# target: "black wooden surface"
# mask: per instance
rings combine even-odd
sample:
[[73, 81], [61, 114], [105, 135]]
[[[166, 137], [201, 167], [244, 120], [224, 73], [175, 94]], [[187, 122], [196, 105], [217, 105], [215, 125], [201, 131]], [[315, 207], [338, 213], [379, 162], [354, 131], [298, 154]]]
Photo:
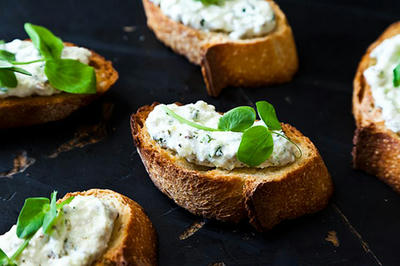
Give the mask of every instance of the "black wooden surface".
[[[397, 250], [400, 237], [400, 196], [374, 177], [351, 169], [351, 152], [354, 123], [351, 113], [352, 81], [358, 61], [367, 47], [390, 24], [400, 18], [400, 1], [290, 0], [278, 1], [293, 27], [300, 58], [300, 69], [293, 82], [278, 86], [253, 89], [231, 88], [224, 90], [219, 98], [207, 97], [199, 69], [158, 42], [146, 26], [144, 13], [139, 0], [88, 1], [0, 0], [0, 39], [26, 38], [22, 23], [29, 22], [47, 26], [64, 40], [88, 47], [112, 60], [120, 75], [119, 81], [101, 100], [81, 110], [63, 121], [22, 129], [0, 130], [0, 233], [7, 231], [15, 221], [25, 198], [31, 196], [48, 195], [56, 188], [60, 193], [95, 188], [109, 188], [131, 197], [143, 206], [156, 228], [159, 236], [159, 265], [400, 265], [400, 256]], [[320, 150], [334, 181], [335, 193], [329, 206], [319, 213], [284, 223], [268, 233], [260, 234], [244, 223], [238, 226], [201, 219], [178, 207], [153, 186], [132, 143], [129, 125], [129, 115], [142, 105], [157, 101], [168, 103], [178, 100], [187, 103], [202, 99], [216, 105], [218, 110], [225, 111], [237, 105], [250, 105], [259, 100], [266, 99], [275, 105], [280, 119], [295, 126], [312, 140]], [[24, 161], [24, 154], [31, 165], [20, 173], [12, 173], [14, 161]], [[203, 222], [204, 226], [188, 238], [181, 240], [180, 236], [192, 225]], [[337, 234], [338, 247], [325, 239], [331, 230]]]

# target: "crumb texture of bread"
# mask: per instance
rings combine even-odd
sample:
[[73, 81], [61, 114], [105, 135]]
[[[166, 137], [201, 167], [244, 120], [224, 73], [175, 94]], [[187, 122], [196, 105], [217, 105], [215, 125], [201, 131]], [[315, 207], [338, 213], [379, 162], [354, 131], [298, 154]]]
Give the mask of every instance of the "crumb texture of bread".
[[149, 0], [143, 0], [143, 5], [146, 13], [148, 26], [153, 30], [157, 38], [177, 53], [186, 56], [189, 61], [200, 66], [207, 89], [208, 94], [212, 96], [218, 96], [223, 88], [230, 86], [238, 86], [251, 87], [289, 82], [298, 70], [298, 57], [295, 43], [291, 28], [284, 14], [273, 1], [268, 0], [275, 13], [276, 27], [273, 31], [262, 37], [234, 41], [229, 38], [227, 34], [201, 31], [184, 25], [171, 19], [162, 13], [161, 9]]
[[[29, 126], [64, 119], [78, 109], [90, 103], [108, 90], [118, 79], [118, 73], [113, 67], [111, 62], [98, 54], [92, 51], [92, 55], [90, 59], [89, 65], [94, 67], [96, 73], [97, 87], [97, 94], [78, 94], [62, 93], [49, 96], [34, 96], [21, 98], [15, 97], [0, 99], [0, 128], [8, 128]], [[65, 45], [71, 46], [71, 43], [65, 43]]]
[[237, 168], [231, 171], [200, 166], [190, 163], [158, 145], [149, 135], [145, 126], [145, 121], [148, 115], [158, 103], [148, 106], [143, 106], [131, 118], [131, 124], [133, 139], [146, 169], [154, 184], [165, 194], [172, 199], [179, 205], [194, 214], [209, 218], [236, 223], [243, 220], [247, 220], [257, 229], [261, 231], [270, 229], [282, 221], [318, 211], [326, 206], [333, 191], [333, 186], [331, 178], [323, 161], [317, 150], [311, 141], [290, 125], [282, 124], [286, 135], [301, 147], [303, 155], [292, 164], [282, 167], [271, 167], [263, 169], [251, 168]]
[[70, 197], [79, 195], [84, 196], [93, 196], [114, 202], [117, 207], [119, 214], [115, 222], [113, 231], [106, 252], [98, 259], [94, 262], [93, 266], [104, 266], [108, 265], [121, 266], [125, 265], [146, 266], [157, 265], [157, 239], [156, 232], [151, 222], [140, 205], [127, 197], [110, 190], [96, 189], [92, 189], [87, 191], [81, 192], [67, 193], [61, 201]]
[[386, 127], [381, 117], [381, 110], [375, 106], [370, 86], [365, 79], [363, 74], [366, 69], [374, 63], [369, 56], [373, 49], [383, 42], [384, 40], [400, 33], [400, 22], [396, 22], [387, 28], [383, 34], [368, 48], [366, 53], [359, 64], [353, 84], [353, 113], [357, 128], [353, 140], [353, 164], [354, 168], [359, 169], [376, 176], [389, 185], [395, 190], [400, 193], [400, 136]]

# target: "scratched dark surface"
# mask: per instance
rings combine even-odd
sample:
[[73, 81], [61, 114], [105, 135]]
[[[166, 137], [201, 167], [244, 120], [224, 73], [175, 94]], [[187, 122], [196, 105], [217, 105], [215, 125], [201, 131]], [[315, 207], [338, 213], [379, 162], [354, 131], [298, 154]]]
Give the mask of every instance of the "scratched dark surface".
[[[145, 26], [145, 18], [140, 1], [58, 1], [0, 0], [0, 39], [26, 38], [22, 24], [27, 21], [48, 27], [65, 40], [89, 47], [113, 61], [120, 75], [119, 81], [101, 100], [81, 110], [63, 121], [22, 129], [0, 131], [0, 234], [8, 230], [15, 221], [25, 198], [31, 196], [48, 195], [55, 189], [62, 193], [93, 188], [109, 188], [131, 197], [143, 206], [156, 228], [159, 236], [159, 265], [400, 265], [400, 256], [397, 250], [400, 237], [400, 196], [374, 177], [351, 169], [351, 152], [354, 123], [351, 113], [352, 81], [358, 61], [367, 47], [391, 23], [400, 18], [400, 1], [288, 0], [277, 1], [289, 19], [294, 31], [300, 58], [300, 69], [293, 82], [284, 85], [253, 89], [227, 88], [218, 99], [207, 97], [199, 69], [158, 42], [151, 31]], [[291, 123], [311, 139], [319, 149], [329, 169], [335, 184], [335, 193], [329, 206], [319, 213], [284, 223], [267, 233], [259, 234], [246, 224], [237, 226], [201, 219], [178, 207], [153, 186], [132, 143], [128, 118], [139, 106], [157, 101], [170, 103], [177, 100], [187, 103], [202, 99], [216, 105], [219, 110], [224, 111], [238, 105], [248, 105], [265, 98], [274, 104], [281, 120]], [[192, 228], [201, 228], [193, 234]]]

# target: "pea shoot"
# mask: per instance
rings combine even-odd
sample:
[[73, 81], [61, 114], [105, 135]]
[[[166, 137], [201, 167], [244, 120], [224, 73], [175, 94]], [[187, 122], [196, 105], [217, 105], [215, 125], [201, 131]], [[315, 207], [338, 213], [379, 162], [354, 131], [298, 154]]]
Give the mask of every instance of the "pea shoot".
[[256, 104], [258, 114], [265, 125], [259, 125], [253, 126], [256, 119], [256, 112], [252, 107], [244, 106], [237, 107], [227, 112], [220, 118], [217, 129], [204, 126], [188, 120], [177, 114], [167, 107], [163, 106], [165, 112], [180, 122], [201, 130], [210, 131], [223, 131], [242, 132], [243, 134], [237, 153], [237, 159], [241, 162], [251, 167], [254, 167], [259, 165], [266, 161], [272, 154], [274, 146], [272, 134], [285, 138], [293, 144], [294, 144], [301, 154], [301, 150], [297, 144], [284, 135], [276, 131], [282, 130], [281, 124], [278, 119], [274, 107], [266, 101], [259, 101]]
[[47, 235], [51, 234], [54, 225], [57, 220], [62, 214], [62, 207], [72, 201], [74, 197], [71, 197], [61, 203], [57, 203], [57, 191], [54, 191], [51, 195], [51, 199], [41, 197], [29, 198], [26, 199], [22, 209], [18, 217], [16, 233], [19, 238], [25, 240], [10, 258], [4, 251], [0, 249], [0, 266], [15, 266], [17, 265], [15, 261], [29, 244], [29, 242], [39, 229], [43, 227], [43, 233]]
[[17, 87], [18, 83], [15, 73], [19, 73], [30, 76], [32, 75], [21, 67], [16, 67], [40, 62], [44, 62], [44, 72], [51, 86], [59, 90], [70, 93], [81, 94], [96, 94], [96, 75], [93, 67], [82, 63], [77, 60], [67, 59], [61, 59], [62, 51], [64, 47], [63, 41], [47, 29], [41, 26], [25, 23], [24, 27], [26, 32], [30, 38], [35, 47], [41, 53], [42, 59], [26, 62], [19, 62], [15, 61], [15, 54], [9, 52], [5, 50], [0, 50], [0, 87], [11, 89]]

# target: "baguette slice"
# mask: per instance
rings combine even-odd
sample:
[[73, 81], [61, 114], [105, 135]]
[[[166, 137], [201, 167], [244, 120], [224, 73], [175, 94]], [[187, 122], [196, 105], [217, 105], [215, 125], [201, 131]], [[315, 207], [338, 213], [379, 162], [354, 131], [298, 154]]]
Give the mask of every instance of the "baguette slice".
[[145, 125], [145, 121], [148, 115], [158, 103], [148, 106], [143, 106], [131, 118], [131, 125], [134, 142], [150, 177], [156, 186], [179, 205], [194, 214], [229, 222], [238, 222], [242, 220], [247, 220], [257, 229], [261, 231], [269, 229], [284, 220], [291, 219], [320, 210], [326, 206], [333, 191], [333, 186], [330, 176], [324, 163], [317, 150], [310, 140], [293, 127], [287, 124], [282, 124], [284, 133], [301, 147], [303, 155], [292, 164], [284, 167], [272, 167], [264, 169], [248, 168], [237, 168], [231, 171], [215, 168], [210, 168], [196, 165], [174, 155], [171, 151], [161, 148], [149, 135]]
[[[0, 99], [0, 128], [9, 128], [34, 125], [63, 119], [81, 107], [87, 105], [104, 93], [118, 80], [118, 72], [112, 67], [112, 63], [93, 51], [88, 65], [95, 67], [97, 82], [97, 94], [74, 94], [62, 92], [62, 93], [49, 96], [34, 96], [21, 98], [15, 97]], [[74, 44], [69, 43], [65, 43], [66, 46], [71, 46]]]
[[212, 96], [218, 96], [223, 88], [230, 86], [237, 86], [252, 87], [287, 82], [291, 80], [298, 68], [298, 58], [295, 44], [291, 28], [284, 14], [273, 1], [267, 0], [275, 12], [276, 28], [265, 36], [242, 40], [231, 40], [227, 34], [201, 31], [184, 25], [171, 19], [162, 13], [160, 8], [149, 0], [143, 0], [143, 4], [147, 18], [147, 24], [154, 32], [157, 38], [176, 52], [187, 57], [190, 62], [200, 66], [207, 89], [208, 94]]
[[93, 196], [104, 199], [110, 199], [118, 203], [118, 207], [119, 215], [115, 223], [114, 227], [108, 247], [106, 251], [93, 265], [99, 266], [108, 265], [157, 265], [157, 239], [156, 232], [151, 222], [144, 212], [141, 206], [127, 197], [110, 190], [92, 189], [87, 191], [81, 192], [68, 193], [59, 201], [63, 201], [73, 196]]
[[381, 117], [381, 109], [375, 107], [371, 89], [364, 77], [363, 72], [374, 63], [369, 56], [373, 49], [386, 39], [398, 34], [400, 34], [400, 21], [388, 27], [385, 31], [368, 49], [366, 53], [362, 58], [357, 70], [353, 85], [354, 86], [353, 95], [353, 112], [356, 124], [356, 129], [353, 141], [354, 145], [352, 154], [354, 168], [360, 169], [376, 176], [389, 185], [396, 191], [400, 193], [400, 136], [386, 127]]

